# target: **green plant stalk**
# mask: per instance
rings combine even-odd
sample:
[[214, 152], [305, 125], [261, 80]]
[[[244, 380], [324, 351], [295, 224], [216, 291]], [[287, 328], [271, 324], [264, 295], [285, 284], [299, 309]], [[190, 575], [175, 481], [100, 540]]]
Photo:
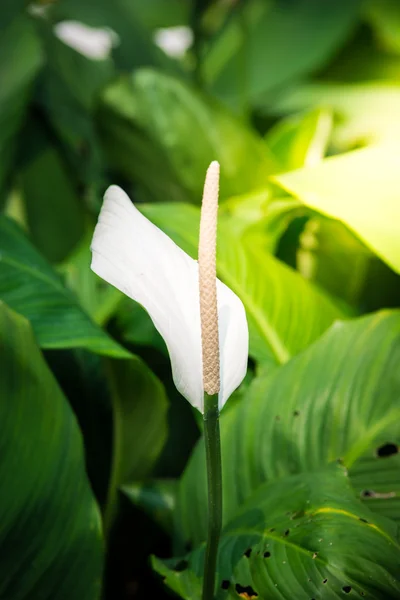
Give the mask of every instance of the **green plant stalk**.
[[204, 568], [203, 589], [202, 600], [212, 600], [214, 596], [216, 568], [217, 562], [218, 548], [222, 523], [222, 481], [221, 458], [220, 429], [219, 421], [218, 394], [211, 396], [205, 393], [204, 396], [204, 435], [206, 455], [207, 482], [208, 488], [208, 529]]

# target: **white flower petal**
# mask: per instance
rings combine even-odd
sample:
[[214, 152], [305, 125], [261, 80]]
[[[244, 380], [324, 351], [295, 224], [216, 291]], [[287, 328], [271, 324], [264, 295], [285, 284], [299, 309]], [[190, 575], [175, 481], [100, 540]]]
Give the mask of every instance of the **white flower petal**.
[[240, 384], [245, 376], [247, 369], [249, 337], [248, 328], [245, 311], [243, 304], [233, 291], [217, 279], [218, 316], [219, 328], [220, 360], [220, 379], [219, 408], [221, 409], [234, 391]]
[[117, 36], [111, 29], [105, 28], [93, 28], [76, 21], [63, 21], [55, 25], [54, 30], [55, 35], [63, 42], [89, 59], [102, 60], [107, 58], [116, 42]]
[[[194, 406], [203, 412], [203, 387], [200, 314], [198, 282], [198, 265], [166, 235], [139, 212], [124, 192], [116, 186], [112, 186], [107, 190], [91, 246], [93, 255], [91, 268], [95, 273], [130, 297], [144, 306], [165, 341], [170, 355], [174, 382], [181, 394]], [[218, 280], [217, 286], [221, 352], [221, 389], [219, 401], [221, 408], [235, 388], [241, 383], [246, 371], [248, 347], [248, 331], [244, 308], [238, 297], [228, 288]]]
[[154, 43], [160, 48], [169, 56], [173, 58], [181, 58], [192, 44], [194, 39], [193, 32], [189, 27], [185, 26], [175, 26], [177, 27], [161, 28], [157, 29], [154, 34]]

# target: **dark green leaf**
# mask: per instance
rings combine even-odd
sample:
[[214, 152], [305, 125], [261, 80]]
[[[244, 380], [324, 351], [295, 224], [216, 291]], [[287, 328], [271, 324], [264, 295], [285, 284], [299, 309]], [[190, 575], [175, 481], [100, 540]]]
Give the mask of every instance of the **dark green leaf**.
[[[52, 262], [58, 262], [64, 259], [78, 243], [84, 232], [84, 212], [66, 165], [60, 153], [37, 124], [31, 123], [24, 131], [26, 156], [23, 164], [18, 173], [20, 186], [27, 215], [27, 222], [33, 242], [38, 249]], [[28, 152], [26, 146], [30, 147]]]
[[148, 477], [164, 446], [167, 436], [167, 416], [168, 404], [163, 385], [140, 359], [135, 357], [128, 361], [110, 361], [108, 371], [113, 412], [114, 433], [112, 465], [106, 514], [106, 523], [110, 525], [116, 508], [117, 490], [122, 485]]
[[40, 345], [44, 348], [84, 348], [100, 354], [117, 357], [127, 358], [131, 355], [103, 332], [80, 307], [75, 297], [67, 290], [51, 267], [29, 242], [15, 223], [2, 216], [0, 220], [0, 298], [31, 321], [33, 329]]
[[[387, 311], [345, 323], [337, 322], [320, 340], [279, 369], [264, 377], [255, 380], [247, 399], [221, 417], [224, 489], [224, 512], [226, 521], [230, 520], [237, 509], [260, 483], [266, 480], [275, 480], [288, 474], [315, 471], [327, 464], [340, 460], [353, 472], [357, 473], [359, 461], [369, 460], [370, 475], [368, 481], [364, 478], [363, 487], [373, 490], [379, 479], [383, 458], [372, 460], [380, 446], [390, 443], [396, 448], [400, 441], [399, 421], [400, 415], [400, 376], [398, 366], [400, 359], [400, 313]], [[183, 537], [196, 543], [202, 540], [206, 529], [206, 485], [203, 444], [199, 443], [182, 479], [179, 498], [178, 529]]]
[[24, 8], [26, 4], [26, 0], [3, 0], [1, 13], [0, 16], [0, 33], [3, 34], [3, 32], [10, 24], [16, 17], [22, 13]]
[[22, 17], [14, 20], [11, 24], [0, 36], [0, 79], [1, 83], [0, 90], [0, 193], [2, 193], [15, 152], [15, 140], [25, 114], [27, 103], [29, 99], [32, 83], [42, 63], [42, 54], [40, 44], [32, 25], [27, 18]]
[[[105, 325], [114, 314], [118, 307], [125, 298], [121, 292], [101, 279], [88, 268], [91, 262], [91, 256], [90, 245], [93, 232], [93, 227], [87, 233], [79, 247], [76, 250], [60, 268], [64, 278], [66, 286], [77, 296], [82, 307], [92, 318], [98, 325]], [[134, 304], [131, 300], [126, 299], [130, 308]]]
[[400, 54], [400, 6], [397, 0], [367, 0], [366, 5], [366, 12], [368, 19], [375, 31], [379, 43], [385, 47], [388, 51]]
[[360, 4], [360, 0], [326, 0], [322, 3], [318, 0], [275, 0], [268, 2], [256, 0], [244, 4], [219, 37], [214, 41], [204, 61], [203, 68], [206, 81], [220, 96], [237, 106], [264, 101], [267, 94], [313, 71], [325, 63], [342, 44], [355, 24]]
[[[357, 598], [364, 597], [376, 600], [396, 600], [400, 593], [399, 563], [400, 548], [396, 540], [397, 528], [389, 521], [374, 514], [354, 496], [343, 469], [329, 469], [323, 472], [293, 476], [260, 486], [228, 525], [223, 530], [219, 553], [217, 581], [217, 599], [237, 597], [284, 600], [319, 598], [333, 600], [348, 593]], [[204, 545], [182, 560], [163, 562], [153, 558], [153, 567], [166, 578], [166, 584], [184, 598], [194, 600], [201, 599]]]
[[0, 309], [0, 362], [1, 366], [0, 387], [0, 416], [2, 424], [0, 466], [2, 489], [0, 504], [1, 529], [0, 536], [0, 596], [4, 598], [42, 600], [70, 600], [75, 597], [84, 600], [98, 600], [100, 596], [102, 569], [102, 545], [100, 516], [85, 473], [83, 443], [74, 415], [42, 357], [28, 322], [1, 304]]

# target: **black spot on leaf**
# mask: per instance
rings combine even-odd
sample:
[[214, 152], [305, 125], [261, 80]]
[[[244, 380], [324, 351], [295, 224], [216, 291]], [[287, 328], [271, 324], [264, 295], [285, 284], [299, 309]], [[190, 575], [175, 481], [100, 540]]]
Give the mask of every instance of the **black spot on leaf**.
[[326, 584], [328, 580], [329, 579], [325, 578], [322, 583], [325, 584]]
[[249, 548], [244, 552], [244, 556], [245, 556], [249, 558], [250, 558], [252, 550], [253, 549]]
[[352, 589], [351, 586], [347, 586], [349, 585], [345, 586], [341, 589], [347, 594], [350, 593]]
[[359, 520], [364, 523], [368, 524], [368, 521], [365, 519], [360, 517]]
[[243, 586], [239, 584], [236, 584], [235, 588], [238, 594], [246, 598], [254, 598], [258, 596], [258, 593], [250, 586]]
[[221, 588], [225, 590], [227, 590], [228, 589], [230, 585], [230, 581], [228, 580], [223, 580], [221, 584]]
[[284, 537], [287, 537], [289, 535], [290, 531], [288, 528], [284, 533]]
[[175, 564], [174, 571], [179, 572], [186, 570], [189, 565], [188, 561], [186, 560], [180, 560], [176, 565]]
[[377, 451], [377, 456], [381, 458], [388, 457], [394, 455], [398, 453], [399, 449], [397, 445], [393, 443], [386, 443], [378, 448]]
[[303, 509], [298, 511], [297, 511], [293, 513], [292, 514], [290, 518], [293, 520], [303, 517], [305, 515], [305, 511]]
[[272, 554], [268, 551], [267, 551], [265, 552], [264, 553], [264, 558], [269, 558], [271, 555]]

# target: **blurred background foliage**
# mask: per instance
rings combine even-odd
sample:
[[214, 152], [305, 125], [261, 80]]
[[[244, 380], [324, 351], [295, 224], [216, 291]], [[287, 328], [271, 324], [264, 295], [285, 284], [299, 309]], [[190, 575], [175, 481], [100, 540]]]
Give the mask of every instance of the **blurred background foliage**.
[[[200, 446], [188, 460], [200, 435], [199, 419], [173, 387], [166, 347], [144, 310], [90, 273], [90, 241], [106, 186], [119, 183], [144, 213], [195, 258], [204, 172], [212, 159], [222, 164], [217, 273], [245, 303], [250, 330], [249, 374], [224, 411], [223, 430], [227, 523], [258, 487], [280, 479], [271, 500], [259, 502], [260, 512], [273, 515], [288, 489], [303, 514], [308, 488], [316, 507], [333, 480], [338, 485], [329, 497], [336, 507], [357, 512], [386, 532], [386, 542], [364, 535], [362, 527], [343, 522], [337, 525], [352, 532], [334, 561], [339, 565], [331, 584], [346, 593], [348, 579], [358, 597], [400, 598], [394, 551], [400, 514], [397, 446], [400, 442], [398, 361], [400, 316], [395, 310], [362, 317], [379, 310], [400, 306], [400, 3], [396, 0], [75, 0], [2, 0], [0, 10], [0, 279], [1, 399], [5, 399], [0, 473], [5, 492], [0, 504], [0, 598], [100, 598], [125, 599], [169, 595], [160, 578], [150, 570], [149, 556], [183, 555], [203, 540], [205, 483]], [[259, 564], [229, 563], [232, 551], [227, 533], [220, 594], [230, 597], [290, 598], [331, 598], [327, 586], [305, 583], [301, 593], [278, 566], [275, 575], [283, 591], [280, 597]], [[62, 41], [56, 25], [69, 20], [112, 33], [110, 51], [101, 59], [88, 56]], [[153, 559], [153, 567], [185, 598], [199, 598], [200, 549], [193, 560], [194, 567]], [[256, 525], [242, 513], [242, 527], [253, 528], [250, 538], [237, 541], [240, 555], [259, 540]], [[339, 467], [322, 475], [300, 477], [339, 459], [349, 468], [351, 487]], [[388, 574], [375, 573], [374, 590], [367, 580], [367, 561], [383, 562]], [[360, 558], [351, 574], [337, 557], [348, 551]], [[372, 556], [362, 555], [366, 544], [376, 548]], [[313, 398], [321, 410], [314, 414], [310, 408]], [[331, 327], [339, 319], [350, 323]]]

